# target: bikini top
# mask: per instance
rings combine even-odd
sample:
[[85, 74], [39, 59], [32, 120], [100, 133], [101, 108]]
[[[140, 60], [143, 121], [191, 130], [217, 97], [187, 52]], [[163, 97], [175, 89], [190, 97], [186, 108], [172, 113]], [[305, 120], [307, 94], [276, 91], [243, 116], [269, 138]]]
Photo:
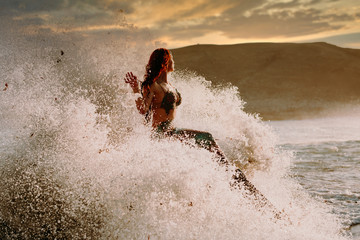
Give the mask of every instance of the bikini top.
[[167, 91], [165, 91], [165, 90], [161, 84], [159, 84], [165, 93], [165, 94], [161, 103], [160, 108], [166, 109], [165, 110], [167, 114], [169, 114], [171, 109], [172, 110], [176, 108], [175, 107], [181, 104], [181, 94], [175, 88], [175, 91], [178, 96], [178, 100], [176, 102], [176, 97], [174, 92], [169, 90]]

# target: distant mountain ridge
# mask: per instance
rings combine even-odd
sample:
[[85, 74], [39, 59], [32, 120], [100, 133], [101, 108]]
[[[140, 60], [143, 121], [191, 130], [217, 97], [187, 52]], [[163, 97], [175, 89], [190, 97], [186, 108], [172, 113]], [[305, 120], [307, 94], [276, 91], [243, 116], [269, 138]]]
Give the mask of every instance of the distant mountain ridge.
[[319, 115], [325, 111], [339, 107], [345, 104], [356, 104], [360, 102], [360, 49], [352, 49], [342, 48], [322, 42], [316, 43], [254, 43], [230, 45], [195, 45], [171, 50], [174, 56], [176, 70], [189, 70], [194, 71], [216, 84], [225, 84], [229, 82], [238, 87], [242, 98], [247, 102], [246, 111], [259, 114], [265, 119], [294, 119]]

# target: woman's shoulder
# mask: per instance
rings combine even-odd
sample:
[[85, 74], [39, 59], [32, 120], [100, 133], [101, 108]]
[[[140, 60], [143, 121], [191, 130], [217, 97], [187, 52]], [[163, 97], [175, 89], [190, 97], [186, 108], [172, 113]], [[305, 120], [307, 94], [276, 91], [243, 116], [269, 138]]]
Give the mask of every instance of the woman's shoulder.
[[150, 86], [150, 90], [154, 92], [158, 92], [162, 90], [162, 89], [159, 83], [155, 82]]
[[154, 94], [160, 91], [161, 87], [158, 83], [154, 82], [154, 83], [147, 87], [144, 87], [142, 90], [143, 94], [146, 95], [150, 93], [153, 93]]

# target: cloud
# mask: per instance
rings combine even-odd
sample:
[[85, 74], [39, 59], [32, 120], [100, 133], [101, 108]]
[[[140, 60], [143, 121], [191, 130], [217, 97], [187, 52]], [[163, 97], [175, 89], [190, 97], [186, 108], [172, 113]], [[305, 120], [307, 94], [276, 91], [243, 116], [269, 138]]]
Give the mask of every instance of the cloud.
[[0, 0], [2, 8], [8, 10], [19, 13], [23, 13], [26, 12], [26, 13], [42, 11], [49, 11], [60, 8], [64, 5], [65, 1], [63, 0], [56, 0], [52, 1], [40, 0], [35, 1], [29, 0]]
[[317, 0], [307, 1], [296, 0], [285, 2], [281, 2], [261, 0], [247, 0], [243, 1], [233, 1], [232, 6], [216, 16], [206, 16], [195, 21], [190, 24], [186, 24], [186, 19], [175, 19], [158, 24], [158, 34], [163, 35], [167, 35], [167, 33], [172, 33], [172, 40], [183, 40], [195, 37], [199, 37], [211, 32], [220, 32], [225, 36], [229, 38], [263, 38], [286, 37], [294, 37], [319, 33], [322, 32], [338, 30], [346, 27], [348, 22], [355, 20], [354, 15], [345, 13], [339, 14], [328, 13], [325, 9], [321, 8], [324, 1]]
[[99, 9], [105, 10], [109, 10], [113, 9], [114, 10], [123, 9], [124, 11], [131, 12], [135, 10], [132, 8], [133, 2], [131, 1], [124, 1], [102, 0], [50, 0], [52, 1], [44, 0], [0, 0], [1, 5], [3, 9], [11, 10], [12, 11], [16, 11], [19, 13], [27, 13], [34, 12], [49, 11], [49, 12], [63, 9], [67, 9], [71, 8], [76, 7], [80, 8], [88, 6], [92, 6]]
[[98, 0], [35, 0], [0, 0], [2, 8], [0, 8], [0, 17], [14, 20], [19, 26], [31, 27], [34, 28], [38, 27], [40, 29], [47, 28], [57, 32], [65, 29], [68, 31], [73, 31], [77, 30], [82, 31], [91, 31], [91, 29], [99, 29], [109, 24], [110, 28], [114, 28], [114, 25], [127, 25], [124, 16], [125, 11], [131, 12], [135, 9], [131, 7], [132, 3], [124, 1]]
[[15, 21], [26, 26], [50, 29], [54, 32], [65, 31], [89, 32], [94, 31], [121, 31], [125, 29], [136, 29], [137, 34], [152, 34], [161, 40], [189, 42], [193, 39], [217, 33], [229, 39], [263, 39], [280, 37], [285, 38], [301, 36], [344, 29], [349, 28], [354, 21], [358, 21], [360, 6], [353, 0], [226, 0], [182, 0], [175, 3], [171, 0], [50, 0], [1, 0], [0, 15], [9, 16]]

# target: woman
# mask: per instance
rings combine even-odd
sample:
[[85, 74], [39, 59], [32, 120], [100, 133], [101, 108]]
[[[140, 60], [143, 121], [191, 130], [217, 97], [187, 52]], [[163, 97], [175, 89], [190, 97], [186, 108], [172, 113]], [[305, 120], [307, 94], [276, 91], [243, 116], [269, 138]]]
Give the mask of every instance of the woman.
[[[210, 133], [186, 129], [179, 129], [171, 126], [176, 114], [176, 108], [181, 102], [181, 94], [168, 82], [167, 73], [174, 71], [174, 62], [170, 51], [163, 48], [155, 50], [151, 55], [148, 63], [146, 67], [146, 72], [140, 90], [137, 78], [130, 72], [126, 74], [125, 80], [131, 87], [134, 93], [141, 93], [143, 95], [136, 100], [136, 106], [141, 114], [152, 117], [152, 126], [155, 132], [164, 136], [177, 138], [186, 143], [192, 145], [193, 141], [187, 141], [195, 138], [195, 144], [208, 150], [214, 153], [219, 163], [229, 167], [229, 163]], [[234, 174], [230, 185], [235, 188], [244, 188], [250, 192], [254, 198], [256, 205], [261, 208], [266, 207], [272, 211], [278, 219], [282, 213], [278, 212], [272, 204], [256, 189], [252, 183], [248, 181], [240, 169], [237, 169]]]
[[173, 128], [172, 123], [176, 114], [176, 107], [181, 104], [181, 94], [168, 82], [167, 75], [168, 73], [174, 71], [174, 62], [171, 54], [169, 50], [162, 48], [155, 50], [151, 55], [148, 63], [146, 67], [146, 72], [140, 90], [137, 78], [132, 72], [126, 73], [125, 82], [129, 83], [134, 93], [141, 93], [143, 97], [139, 97], [136, 101], [137, 108], [141, 114], [152, 117], [152, 127], [158, 134], [166, 136], [171, 136], [181, 140], [194, 139], [196, 144], [207, 149], [212, 152], [215, 152], [220, 161], [225, 161], [225, 157], [210, 133], [186, 129]]
[[163, 126], [165, 131], [166, 122], [170, 123], [175, 118], [176, 110], [175, 105], [179, 105], [181, 102], [181, 96], [170, 84], [167, 79], [167, 73], [174, 71], [174, 66], [171, 54], [170, 54], [169, 50], [161, 48], [162, 49], [156, 49], [151, 55], [148, 63], [146, 67], [146, 72], [144, 77], [144, 81], [141, 85], [141, 91], [139, 88], [137, 77], [132, 74], [131, 72], [126, 74], [125, 82], [130, 84], [134, 93], [141, 93], [143, 97], [139, 97], [136, 101], [136, 105], [140, 113], [144, 115], [151, 111], [153, 120], [152, 125], [155, 129]]

